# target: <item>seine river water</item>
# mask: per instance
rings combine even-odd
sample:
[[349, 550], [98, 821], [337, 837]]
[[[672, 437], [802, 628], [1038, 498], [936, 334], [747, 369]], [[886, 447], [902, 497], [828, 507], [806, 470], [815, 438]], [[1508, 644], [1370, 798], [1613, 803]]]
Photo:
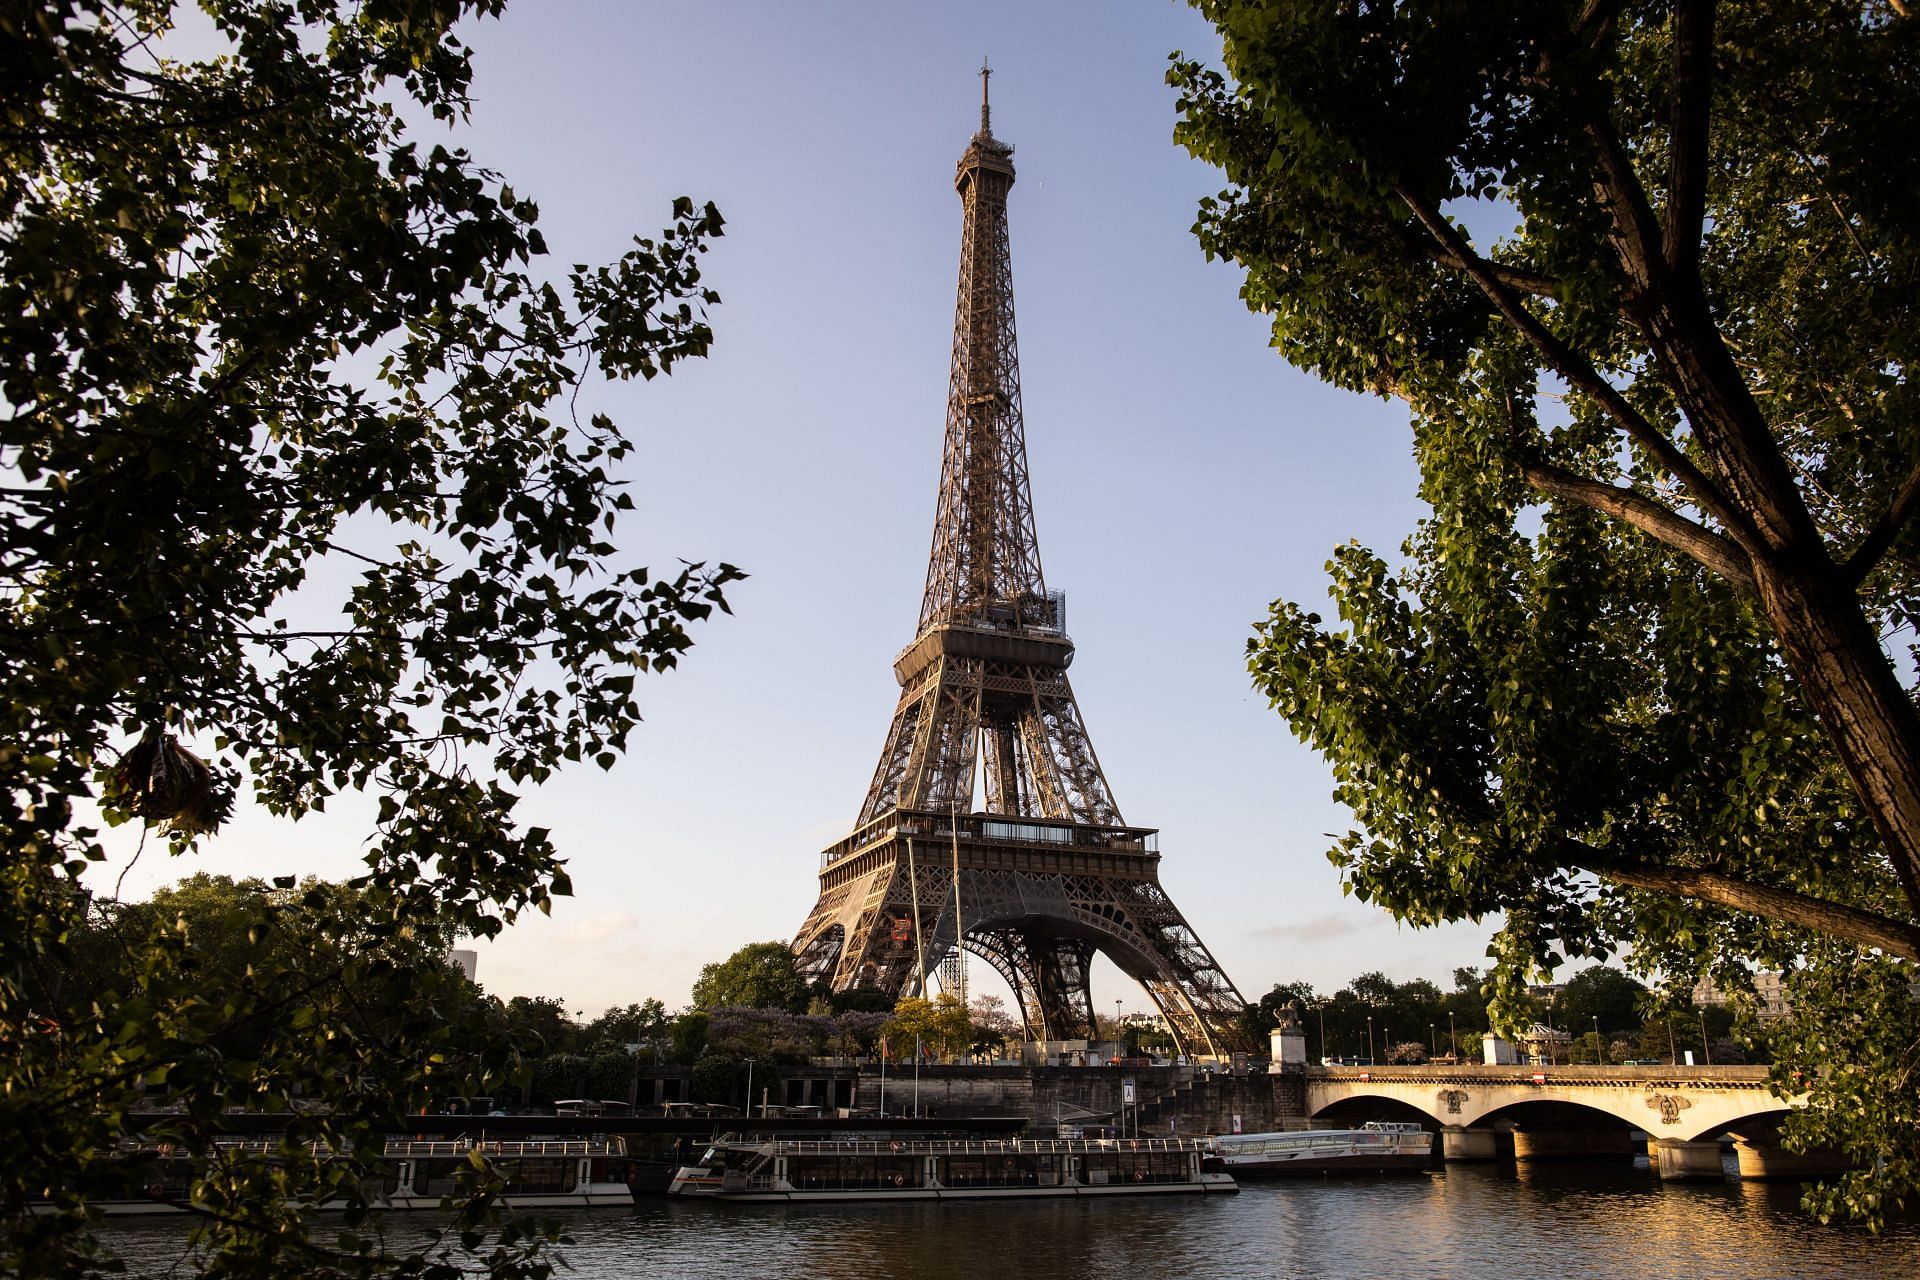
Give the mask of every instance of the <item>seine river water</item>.
[[[1825, 1278], [1900, 1280], [1920, 1276], [1920, 1221], [1901, 1222], [1880, 1236], [1818, 1225], [1797, 1212], [1795, 1187], [1756, 1183], [1662, 1184], [1644, 1169], [1545, 1167], [1536, 1172], [1461, 1165], [1432, 1175], [1250, 1183], [1235, 1196], [806, 1206], [721, 1205], [652, 1199], [634, 1209], [581, 1210], [568, 1215], [570, 1273], [584, 1280], [632, 1277], [765, 1278], [913, 1277], [917, 1280], [998, 1280], [1003, 1277], [1116, 1278], [1364, 1277], [1557, 1280], [1755, 1280]], [[182, 1225], [150, 1219], [110, 1223], [106, 1235], [133, 1275], [161, 1276], [181, 1262]], [[425, 1224], [417, 1218], [395, 1218], [388, 1227], [398, 1237]]]

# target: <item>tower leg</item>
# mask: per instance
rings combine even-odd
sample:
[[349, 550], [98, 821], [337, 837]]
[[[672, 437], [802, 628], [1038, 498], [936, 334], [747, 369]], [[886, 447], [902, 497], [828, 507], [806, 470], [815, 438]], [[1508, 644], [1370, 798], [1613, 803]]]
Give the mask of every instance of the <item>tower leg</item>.
[[1027, 933], [1024, 940], [1036, 974], [1036, 998], [1054, 1038], [1092, 1038], [1094, 1025], [1090, 984], [1090, 964], [1094, 949], [1092, 944], [1080, 940]]

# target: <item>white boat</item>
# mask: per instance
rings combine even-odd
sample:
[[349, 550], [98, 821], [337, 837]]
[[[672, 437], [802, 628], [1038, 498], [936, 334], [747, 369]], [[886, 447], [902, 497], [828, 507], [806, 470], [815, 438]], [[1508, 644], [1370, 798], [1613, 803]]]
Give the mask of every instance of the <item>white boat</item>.
[[1210, 1140], [1188, 1138], [993, 1140], [909, 1137], [886, 1140], [821, 1140], [759, 1135], [723, 1137], [714, 1143], [699, 1163], [678, 1169], [667, 1191], [672, 1195], [729, 1201], [932, 1200], [1235, 1192], [1237, 1183], [1221, 1169]]
[[1214, 1140], [1225, 1169], [1234, 1176], [1281, 1176], [1313, 1173], [1418, 1171], [1430, 1168], [1433, 1134], [1415, 1123], [1371, 1122], [1358, 1129], [1305, 1130], [1221, 1136]]

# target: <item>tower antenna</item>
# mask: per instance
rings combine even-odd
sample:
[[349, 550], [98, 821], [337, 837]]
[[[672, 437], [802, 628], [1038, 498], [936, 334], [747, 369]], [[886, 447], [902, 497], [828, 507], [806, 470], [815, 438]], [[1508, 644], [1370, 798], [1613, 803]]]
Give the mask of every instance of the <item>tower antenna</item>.
[[980, 132], [984, 136], [991, 137], [989, 87], [992, 70], [986, 57], [984, 57], [980, 73], [982, 85], [981, 116]]

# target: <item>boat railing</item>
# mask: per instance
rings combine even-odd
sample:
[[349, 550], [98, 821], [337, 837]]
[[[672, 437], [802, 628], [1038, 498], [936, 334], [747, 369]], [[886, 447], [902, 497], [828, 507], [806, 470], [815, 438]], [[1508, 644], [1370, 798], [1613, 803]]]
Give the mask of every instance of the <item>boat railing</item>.
[[437, 1140], [415, 1139], [388, 1139], [385, 1152], [390, 1156], [423, 1157], [464, 1156], [476, 1150], [488, 1157], [563, 1156], [623, 1155], [623, 1145], [613, 1140], [597, 1139], [499, 1141], [477, 1141], [469, 1139]]
[[836, 1155], [937, 1155], [1106, 1154], [1137, 1152], [1209, 1153], [1214, 1149], [1210, 1138], [1159, 1138], [978, 1140], [914, 1138], [894, 1140], [858, 1140], [846, 1141], [781, 1138], [761, 1142], [750, 1138], [730, 1137], [722, 1140], [723, 1144], [785, 1155], [827, 1154]]
[[[625, 1154], [624, 1140], [611, 1138], [534, 1140], [419, 1139], [387, 1137], [383, 1148], [388, 1157], [463, 1157], [476, 1150], [487, 1156], [597, 1156]], [[249, 1137], [222, 1136], [216, 1140], [216, 1148], [223, 1152], [274, 1155], [287, 1148], [283, 1138], [271, 1136]], [[185, 1150], [170, 1143], [136, 1140], [119, 1144], [116, 1154], [158, 1155], [163, 1158], [177, 1154], [186, 1155]], [[330, 1143], [314, 1140], [295, 1144], [294, 1149], [313, 1155], [326, 1155], [334, 1150]]]

